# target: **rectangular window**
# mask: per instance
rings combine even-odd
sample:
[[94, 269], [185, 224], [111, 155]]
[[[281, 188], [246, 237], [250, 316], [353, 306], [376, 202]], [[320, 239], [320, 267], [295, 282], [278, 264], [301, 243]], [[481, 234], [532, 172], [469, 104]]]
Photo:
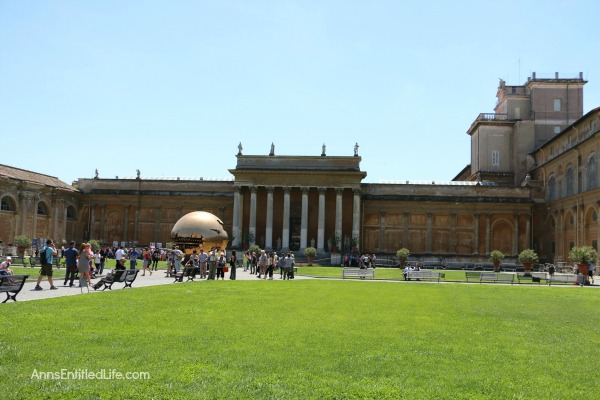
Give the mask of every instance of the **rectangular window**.
[[494, 166], [499, 166], [500, 159], [499, 158], [499, 151], [492, 151], [491, 156], [491, 164]]
[[554, 126], [554, 134], [559, 134], [561, 131], [561, 127], [559, 126]]
[[561, 100], [559, 97], [558, 99], [554, 99], [553, 104], [555, 113], [561, 111]]

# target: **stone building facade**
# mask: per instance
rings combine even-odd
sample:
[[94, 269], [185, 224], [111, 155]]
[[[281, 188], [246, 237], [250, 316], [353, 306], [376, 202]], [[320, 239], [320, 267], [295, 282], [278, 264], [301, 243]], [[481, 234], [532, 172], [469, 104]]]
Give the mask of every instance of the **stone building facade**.
[[597, 168], [600, 139], [595, 136], [600, 125], [598, 108], [583, 116], [583, 77], [539, 77], [534, 74], [523, 86], [509, 86], [502, 80], [497, 91], [498, 101], [493, 113], [480, 113], [466, 132], [471, 136], [471, 162], [452, 181], [419, 184], [408, 181], [391, 184], [362, 183], [368, 173], [360, 169], [361, 155], [334, 156], [291, 156], [238, 154], [231, 181], [144, 179], [79, 179], [73, 187], [55, 178], [0, 165], [0, 240], [9, 243], [14, 235], [23, 233], [33, 237], [50, 237], [59, 241], [97, 239], [105, 243], [124, 242], [140, 245], [169, 242], [171, 228], [180, 217], [191, 211], [208, 211], [218, 216], [232, 235], [230, 244], [237, 249], [255, 243], [263, 248], [298, 251], [313, 245], [320, 253], [357, 248], [366, 252], [394, 254], [398, 248], [407, 247], [415, 257], [466, 260], [485, 260], [491, 250], [497, 249], [513, 258], [524, 248], [534, 248], [543, 260], [565, 259], [571, 246], [586, 244], [597, 246], [599, 238], [598, 217], [600, 202]]

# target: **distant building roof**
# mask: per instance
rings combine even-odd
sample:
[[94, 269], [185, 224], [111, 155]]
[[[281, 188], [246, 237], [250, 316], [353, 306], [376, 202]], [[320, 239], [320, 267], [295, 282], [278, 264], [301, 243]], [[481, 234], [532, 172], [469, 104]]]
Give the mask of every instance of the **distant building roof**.
[[34, 172], [0, 164], [0, 178], [9, 179], [41, 185], [54, 188], [57, 188], [69, 191], [77, 191], [77, 189], [55, 177]]

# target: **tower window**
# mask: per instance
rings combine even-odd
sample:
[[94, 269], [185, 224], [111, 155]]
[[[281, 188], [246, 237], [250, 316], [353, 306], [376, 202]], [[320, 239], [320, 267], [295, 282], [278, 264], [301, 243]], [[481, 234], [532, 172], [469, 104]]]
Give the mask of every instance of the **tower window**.
[[496, 151], [492, 151], [491, 156], [491, 164], [494, 166], [499, 166], [500, 164], [500, 162], [499, 151], [495, 150]]
[[554, 134], [559, 134], [561, 131], [561, 127], [559, 126], [554, 126]]
[[561, 111], [561, 99], [559, 98], [555, 99], [554, 98], [553, 105], [554, 111], [557, 112]]

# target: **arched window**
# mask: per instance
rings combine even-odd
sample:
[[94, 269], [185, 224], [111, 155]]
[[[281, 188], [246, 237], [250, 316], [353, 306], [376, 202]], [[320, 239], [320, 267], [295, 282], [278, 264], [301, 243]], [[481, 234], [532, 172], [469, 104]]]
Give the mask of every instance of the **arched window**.
[[575, 194], [574, 189], [574, 171], [572, 166], [569, 166], [566, 172], [566, 196], [571, 196]]
[[44, 202], [38, 202], [37, 209], [37, 215], [44, 216], [48, 216], [48, 210]]
[[68, 206], [67, 209], [67, 219], [74, 219], [76, 218], [76, 214], [75, 209], [73, 206]]
[[3, 211], [12, 211], [12, 212], [16, 211], [15, 203], [14, 202], [10, 197], [6, 196], [4, 197], [3, 197], [0, 203], [0, 210]]
[[557, 199], [556, 194], [556, 179], [554, 175], [553, 175], [549, 178], [547, 187], [548, 193], [548, 201], [552, 201]]
[[586, 168], [587, 176], [587, 190], [595, 189], [597, 186], [597, 175], [596, 170], [597, 172], [596, 161], [596, 156], [594, 155], [589, 158]]

